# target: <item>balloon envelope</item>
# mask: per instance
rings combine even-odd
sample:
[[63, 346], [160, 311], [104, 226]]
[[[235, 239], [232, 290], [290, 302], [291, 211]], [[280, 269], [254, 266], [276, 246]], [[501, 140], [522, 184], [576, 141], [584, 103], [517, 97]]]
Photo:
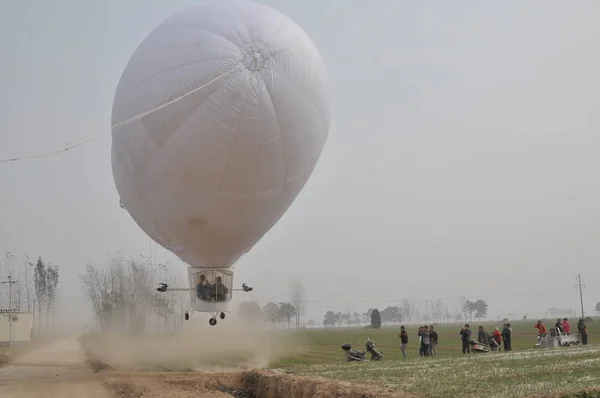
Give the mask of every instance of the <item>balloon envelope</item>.
[[123, 126], [112, 128], [112, 167], [115, 184], [124, 206], [139, 226], [151, 237], [191, 266], [227, 268], [254, 246], [288, 209], [310, 177], [325, 144], [330, 126], [331, 94], [327, 74], [321, 57], [307, 34], [289, 18], [266, 6], [247, 1], [215, 1], [189, 8], [165, 20], [138, 47], [123, 72], [114, 98], [112, 120], [113, 127], [142, 114], [147, 115]]

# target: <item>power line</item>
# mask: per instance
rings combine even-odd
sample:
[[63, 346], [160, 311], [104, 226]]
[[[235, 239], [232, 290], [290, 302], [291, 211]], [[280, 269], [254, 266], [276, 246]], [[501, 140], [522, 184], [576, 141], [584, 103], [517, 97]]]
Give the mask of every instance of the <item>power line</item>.
[[85, 135], [76, 140], [81, 142], [72, 145], [73, 140], [68, 142], [60, 149], [52, 151], [44, 152], [32, 155], [2, 159], [1, 158], [0, 163], [6, 163], [39, 158], [60, 154], [84, 145], [93, 141], [104, 135], [105, 133], [122, 127], [132, 123], [160, 110], [182, 99], [199, 91], [220, 79], [227, 76], [236, 70], [240, 70], [239, 66], [223, 73], [207, 83], [163, 104], [135, 116], [122, 122], [116, 124], [108, 128]]

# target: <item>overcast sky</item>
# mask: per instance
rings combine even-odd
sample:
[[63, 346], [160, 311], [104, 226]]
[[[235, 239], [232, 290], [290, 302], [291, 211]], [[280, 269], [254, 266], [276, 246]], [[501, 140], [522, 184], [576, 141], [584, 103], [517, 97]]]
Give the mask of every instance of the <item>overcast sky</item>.
[[[304, 282], [310, 302], [307, 317], [320, 320], [325, 309], [363, 311], [370, 307], [382, 308], [407, 297], [446, 298], [452, 303], [460, 296], [487, 299], [491, 316], [541, 316], [548, 307], [580, 308], [575, 276], [580, 272], [586, 285], [584, 296], [588, 313], [600, 298], [600, 134], [600, 53], [598, 49], [600, 3], [594, 0], [571, 2], [538, 0], [493, 2], [455, 1], [262, 0], [295, 20], [313, 39], [330, 73], [334, 97], [332, 130], [319, 164], [304, 190], [280, 222], [236, 265], [236, 282], [248, 282], [256, 291], [244, 298], [261, 302], [289, 300], [287, 282], [295, 276]], [[67, 142], [110, 127], [112, 101], [120, 75], [132, 53], [149, 32], [165, 18], [196, 1], [190, 0], [36, 0], [3, 0], [0, 7], [0, 159], [29, 155], [63, 147]], [[118, 249], [129, 257], [149, 253], [149, 238], [119, 205], [110, 163], [111, 135], [107, 133], [91, 143], [58, 156], [0, 164], [0, 251], [43, 258], [61, 267], [62, 308], [78, 315], [87, 309], [77, 280], [86, 262], [100, 262]], [[183, 270], [187, 266], [159, 246], [157, 258]]]

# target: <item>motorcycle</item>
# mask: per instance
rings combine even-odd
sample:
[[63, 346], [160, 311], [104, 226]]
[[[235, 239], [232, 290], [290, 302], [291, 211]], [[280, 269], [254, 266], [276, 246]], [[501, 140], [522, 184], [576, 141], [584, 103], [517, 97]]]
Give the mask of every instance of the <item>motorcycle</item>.
[[346, 351], [347, 360], [348, 362], [355, 361], [364, 361], [366, 360], [365, 356], [367, 352], [371, 354], [370, 361], [379, 361], [383, 356], [382, 352], [378, 350], [372, 340], [368, 339], [365, 345], [366, 351], [362, 351], [358, 350], [352, 348], [350, 344], [346, 343], [341, 346], [342, 350]]
[[368, 351], [371, 355], [371, 361], [379, 361], [383, 356], [382, 352], [381, 352], [376, 348], [374, 343], [369, 339], [368, 339], [365, 345], [366, 347], [367, 353]]
[[473, 339], [471, 339], [470, 342], [471, 348], [473, 352], [487, 353], [490, 352], [490, 346]]

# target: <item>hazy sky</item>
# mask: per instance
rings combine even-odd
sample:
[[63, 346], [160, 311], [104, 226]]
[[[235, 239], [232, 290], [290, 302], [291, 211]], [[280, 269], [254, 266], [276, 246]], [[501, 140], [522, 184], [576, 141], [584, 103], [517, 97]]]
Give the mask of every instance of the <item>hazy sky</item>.
[[[307, 31], [322, 54], [331, 77], [334, 96], [332, 130], [319, 164], [301, 195], [279, 222], [236, 267], [236, 282], [245, 281], [256, 289], [250, 297], [260, 302], [288, 300], [287, 281], [296, 276], [304, 282], [310, 302], [308, 317], [321, 321], [325, 309], [361, 311], [374, 306], [381, 308], [407, 297], [435, 298], [482, 297], [488, 301], [491, 316], [542, 315], [548, 307], [579, 308], [575, 277], [580, 271], [587, 287], [584, 293], [588, 313], [600, 298], [600, 112], [600, 53], [598, 49], [600, 1], [452, 1], [262, 0], [292, 18]], [[0, 158], [30, 155], [58, 148], [85, 135], [110, 127], [112, 100], [122, 70], [138, 44], [160, 22], [195, 0], [126, 0], [2, 0], [0, 8]], [[77, 280], [86, 262], [100, 262], [118, 249], [130, 257], [149, 253], [149, 238], [119, 206], [110, 164], [110, 132], [92, 143], [55, 157], [0, 164], [0, 251], [43, 258], [62, 267], [62, 307], [78, 313], [86, 309]], [[186, 266], [160, 246], [156, 255], [184, 270]]]

